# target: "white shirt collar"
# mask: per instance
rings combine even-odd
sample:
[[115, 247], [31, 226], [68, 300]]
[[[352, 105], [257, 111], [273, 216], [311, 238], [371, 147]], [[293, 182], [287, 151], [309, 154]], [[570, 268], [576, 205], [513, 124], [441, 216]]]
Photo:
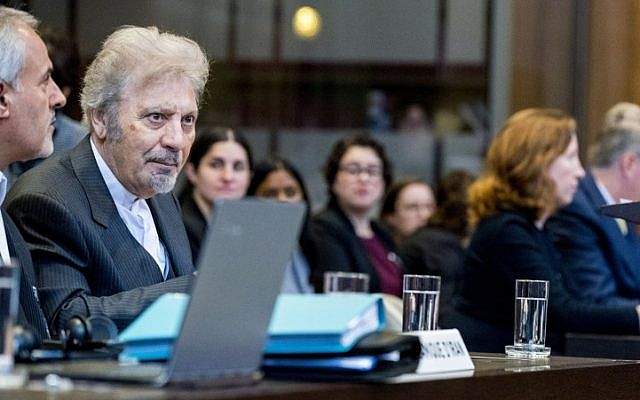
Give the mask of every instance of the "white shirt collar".
[[7, 177], [2, 173], [4, 172], [0, 171], [0, 205], [3, 203], [6, 196], [7, 190]]
[[611, 205], [619, 203], [612, 196], [606, 187], [602, 184], [598, 178], [594, 177], [594, 180], [597, 187], [604, 199], [607, 205]]
[[121, 205], [130, 211], [133, 204], [138, 198], [124, 187], [110, 169], [95, 146], [92, 139], [90, 141], [92, 151], [97, 163], [98, 167], [108, 189], [115, 203]]

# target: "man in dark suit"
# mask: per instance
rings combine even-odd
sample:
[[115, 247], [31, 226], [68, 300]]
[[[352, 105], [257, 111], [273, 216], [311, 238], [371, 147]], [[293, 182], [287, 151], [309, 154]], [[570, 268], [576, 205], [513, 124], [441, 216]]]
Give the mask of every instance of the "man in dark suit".
[[[66, 100], [58, 87], [51, 78], [51, 62], [48, 56], [46, 46], [35, 31], [38, 23], [32, 16], [22, 11], [0, 6], [0, 89], [0, 172], [12, 162], [27, 160], [50, 155], [53, 149], [52, 138], [55, 109], [64, 106]], [[48, 338], [47, 325], [38, 302], [32, 262], [27, 246], [15, 225], [3, 210], [0, 214], [0, 262], [9, 263], [11, 258], [16, 259], [21, 268], [18, 324], [23, 325], [32, 331], [38, 339]], [[0, 173], [0, 205], [6, 194], [7, 180], [4, 174]]]
[[572, 203], [562, 209], [546, 223], [552, 235], [556, 246], [563, 258], [562, 271], [569, 290], [577, 297], [608, 304], [637, 304], [640, 300], [640, 241], [633, 225], [602, 215], [599, 209], [603, 205], [619, 203], [627, 200], [640, 201], [640, 126], [629, 124], [620, 124], [603, 132], [591, 153], [592, 168], [580, 183]]
[[119, 329], [126, 327], [142, 310], [162, 294], [172, 292], [188, 292], [193, 281], [193, 264], [177, 201], [171, 193], [179, 170], [184, 164], [194, 139], [199, 100], [208, 76], [208, 61], [199, 46], [191, 40], [159, 31], [155, 28], [124, 27], [110, 35], [86, 73], [82, 95], [82, 109], [91, 134], [70, 152], [50, 158], [22, 176], [7, 196], [7, 210], [13, 217], [29, 245], [36, 269], [43, 308], [53, 331], [58, 332], [72, 316], [103, 315], [113, 320]]

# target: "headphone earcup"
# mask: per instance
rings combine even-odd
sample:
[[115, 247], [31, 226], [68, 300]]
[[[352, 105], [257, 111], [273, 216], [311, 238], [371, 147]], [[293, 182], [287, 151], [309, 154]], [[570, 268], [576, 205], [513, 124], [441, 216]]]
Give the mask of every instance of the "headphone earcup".
[[89, 334], [88, 341], [95, 342], [106, 342], [111, 341], [117, 339], [118, 331], [116, 326], [114, 322], [110, 319], [105, 316], [97, 315], [89, 317], [87, 321], [87, 325], [89, 329]]
[[85, 345], [86, 342], [90, 340], [91, 333], [91, 328], [87, 320], [80, 316], [74, 316], [68, 320], [64, 331], [65, 333], [63, 341], [64, 341], [65, 348], [69, 349], [74, 348], [74, 349], [81, 348]]
[[21, 326], [15, 326], [13, 329], [13, 348], [14, 356], [19, 359], [28, 359], [32, 351], [40, 345], [39, 341], [36, 337], [30, 330], [26, 329]]

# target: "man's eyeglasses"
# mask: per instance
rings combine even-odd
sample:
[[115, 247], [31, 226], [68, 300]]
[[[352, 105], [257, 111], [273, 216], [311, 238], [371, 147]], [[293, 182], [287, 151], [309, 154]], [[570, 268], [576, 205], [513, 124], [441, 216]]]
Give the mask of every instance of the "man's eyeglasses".
[[379, 166], [362, 166], [358, 164], [347, 164], [339, 167], [339, 171], [345, 172], [347, 174], [354, 177], [357, 177], [364, 173], [371, 178], [380, 178], [382, 175], [382, 168]]

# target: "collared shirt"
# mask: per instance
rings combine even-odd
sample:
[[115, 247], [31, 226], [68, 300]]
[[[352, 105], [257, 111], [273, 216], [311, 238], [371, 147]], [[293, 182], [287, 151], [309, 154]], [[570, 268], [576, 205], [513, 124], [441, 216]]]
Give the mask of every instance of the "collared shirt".
[[[7, 238], [5, 230], [3, 218], [2, 213], [0, 213], [0, 258], [4, 264], [10, 264], [10, 255], [9, 251]], [[4, 202], [7, 190], [7, 179], [5, 175], [0, 170], [0, 205]]]
[[[616, 201], [605, 186], [596, 178], [594, 180], [597, 188], [603, 197], [607, 205], [612, 205], [625, 202], [629, 201], [621, 199], [620, 201]], [[625, 236], [628, 234], [629, 230], [628, 224], [625, 220], [618, 218], [614, 218], [622, 234]]]
[[145, 200], [137, 197], [126, 189], [118, 180], [97, 150], [91, 139], [91, 148], [101, 174], [116, 206], [118, 212], [131, 234], [145, 249], [152, 257], [158, 266], [165, 280], [168, 273], [166, 249], [159, 239], [154, 221], [150, 210]]

